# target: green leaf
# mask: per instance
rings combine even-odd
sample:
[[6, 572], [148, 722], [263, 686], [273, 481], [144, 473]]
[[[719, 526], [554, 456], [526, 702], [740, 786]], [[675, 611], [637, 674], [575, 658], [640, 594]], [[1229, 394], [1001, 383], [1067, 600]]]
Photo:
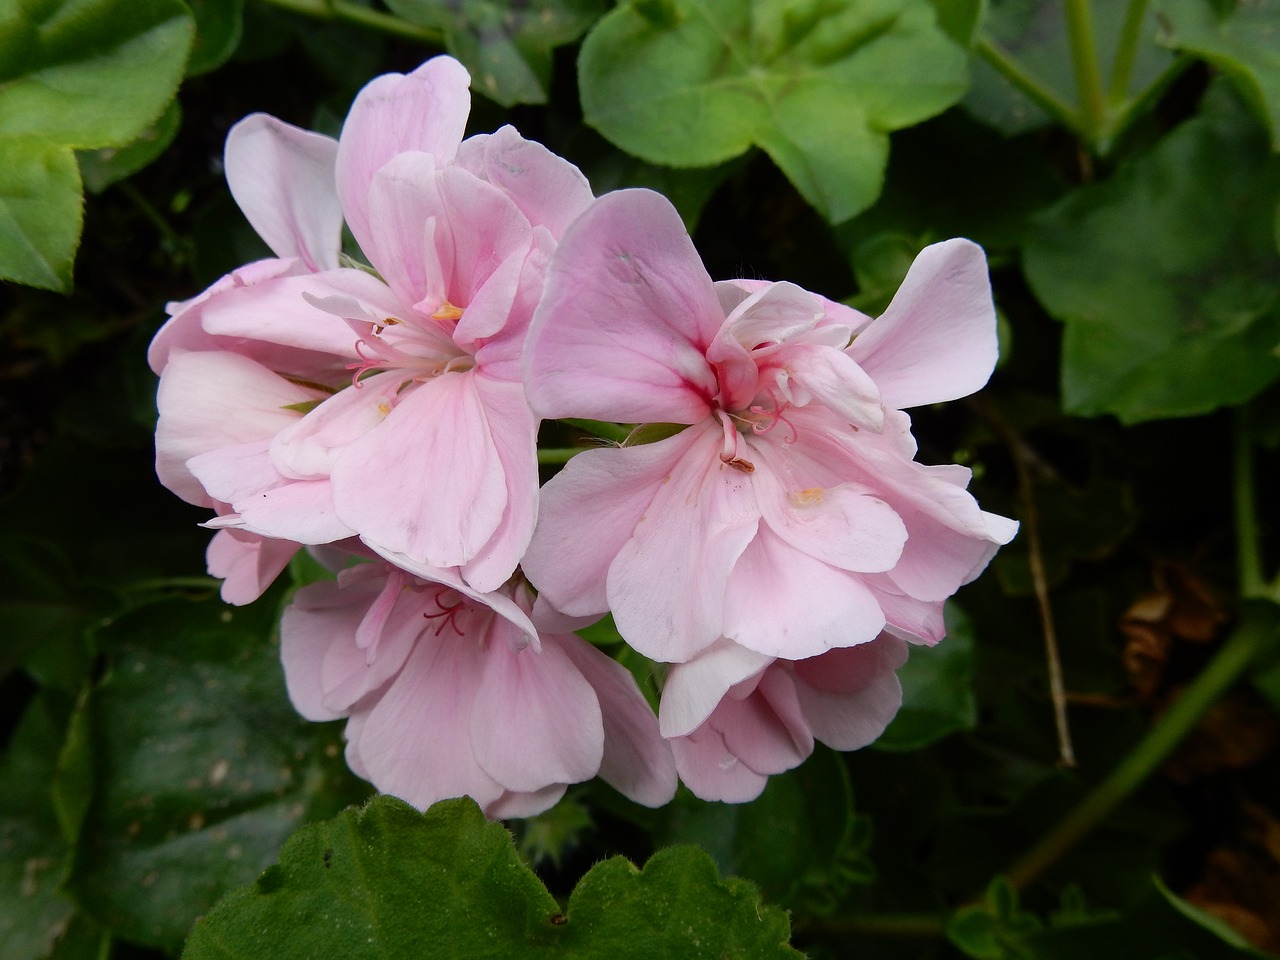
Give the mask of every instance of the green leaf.
[[855, 816], [848, 776], [840, 755], [821, 746], [803, 765], [784, 774], [770, 777], [761, 797], [748, 804], [705, 803], [683, 793], [672, 809], [670, 825], [663, 836], [664, 842], [695, 842], [711, 854], [723, 872], [739, 874], [759, 884], [764, 897], [803, 914], [828, 914], [855, 884], [868, 884], [875, 874], [866, 854], [870, 839], [867, 821]]
[[51, 142], [84, 149], [127, 145], [160, 115], [181, 81], [193, 33], [192, 15], [180, 0], [28, 0], [7, 4], [0, 16], [0, 137], [34, 136]]
[[77, 158], [85, 187], [91, 193], [100, 193], [109, 186], [132, 175], [145, 167], [162, 154], [173, 141], [181, 125], [181, 109], [175, 99], [157, 121], [144, 130], [132, 143], [122, 147], [105, 147], [91, 151], [78, 151]]
[[1034, 222], [1024, 250], [1024, 266], [1031, 285], [1049, 312], [1066, 323], [1062, 372], [1063, 403], [1068, 412], [1087, 416], [1114, 412], [1124, 423], [1198, 414], [1248, 399], [1280, 375], [1280, 360], [1272, 351], [1280, 340], [1280, 262], [1272, 236], [1272, 213], [1280, 196], [1280, 160], [1273, 159], [1252, 119], [1228, 97], [1210, 96], [1201, 115], [1171, 132], [1152, 152], [1122, 167], [1110, 181], [1075, 191]]
[[286, 698], [277, 649], [269, 639], [277, 610], [271, 601], [237, 609], [212, 601], [171, 600], [128, 613], [100, 633], [99, 640], [111, 663], [110, 672], [90, 698], [87, 714], [95, 763], [96, 793], [84, 819], [70, 887], [83, 907], [124, 938], [173, 950], [180, 945], [195, 917], [209, 909], [227, 890], [249, 881], [274, 860], [284, 840], [306, 820], [327, 815], [366, 791], [354, 789], [338, 758], [337, 730], [298, 719]]
[[828, 0], [767, 0], [746, 4], [733, 0], [675, 0], [656, 17], [648, 5], [624, 4], [603, 18], [585, 40], [578, 65], [585, 121], [618, 146], [648, 162], [679, 167], [711, 166], [732, 159], [754, 145], [764, 148], [808, 201], [832, 222], [847, 219], [873, 202], [881, 187], [888, 151], [888, 132], [915, 124], [944, 110], [961, 96], [966, 84], [966, 59], [962, 50], [939, 28], [929, 0], [870, 0], [856, 5]]
[[[0, 278], [55, 291], [66, 291], [71, 287], [73, 262], [81, 231], [83, 212], [80, 177], [73, 152], [68, 147], [33, 137], [6, 137], [0, 130]], [[3, 106], [4, 91], [0, 88], [0, 110]]]
[[[981, 31], [1068, 108], [1079, 109], [1079, 101], [1062, 0], [990, 0]], [[980, 57], [974, 63], [972, 86], [962, 103], [971, 114], [1010, 136], [1040, 128], [1052, 122], [1048, 114]], [[1135, 94], [1154, 82], [1173, 61], [1173, 56], [1153, 42], [1160, 22], [1156, 12], [1148, 6], [1140, 34], [1127, 95]], [[1090, 8], [1100, 68], [1104, 82], [1111, 75], [1123, 24], [1129, 4], [1118, 0], [1090, 0]]]
[[447, 944], [449, 956], [472, 958], [714, 958], [799, 958], [786, 944], [789, 933], [785, 913], [762, 905], [752, 884], [738, 879], [720, 880], [711, 859], [695, 848], [672, 848], [655, 855], [641, 871], [619, 856], [594, 866], [576, 887], [564, 911], [517, 856], [510, 834], [499, 824], [487, 822], [471, 799], [442, 801], [422, 815], [395, 798], [379, 797], [364, 807], [300, 831], [284, 846], [279, 865], [269, 868], [253, 886], [234, 891], [197, 924], [185, 948], [184, 960], [259, 960], [266, 955], [281, 960], [417, 957]]
[[187, 77], [209, 72], [225, 63], [235, 51], [241, 39], [243, 27], [244, 0], [186, 0], [195, 20], [195, 36], [186, 68]]
[[1029, 956], [1025, 943], [1027, 938], [1039, 932], [1043, 925], [1034, 915], [1020, 909], [1017, 891], [1004, 876], [998, 876], [988, 885], [985, 904], [978, 906], [961, 907], [949, 920], [946, 930], [947, 938], [967, 956], [979, 960], [1010, 960]]
[[952, 603], [946, 607], [947, 636], [934, 648], [911, 646], [908, 662], [897, 671], [903, 690], [903, 704], [897, 715], [873, 746], [888, 750], [918, 750], [954, 732], [973, 729], [977, 723], [977, 708], [972, 688], [973, 650], [972, 627], [968, 617]]
[[0, 939], [6, 960], [34, 960], [46, 957], [75, 915], [75, 904], [60, 891], [68, 851], [51, 806], [49, 793], [66, 718], [66, 709], [57, 707], [51, 698], [41, 696], [32, 701], [23, 715], [0, 765]]
[[474, 89], [505, 107], [518, 103], [546, 103], [550, 86], [552, 49], [576, 39], [604, 12], [603, 0], [533, 0], [517, 4], [487, 0], [388, 0], [388, 6], [404, 19], [422, 26], [444, 30], [448, 50], [472, 72]]
[[1156, 6], [1162, 25], [1160, 43], [1206, 60], [1231, 80], [1240, 94], [1269, 128], [1273, 150], [1280, 150], [1280, 0], [1251, 0], [1238, 4], [1232, 12], [1222, 17], [1207, 0], [1161, 0]]

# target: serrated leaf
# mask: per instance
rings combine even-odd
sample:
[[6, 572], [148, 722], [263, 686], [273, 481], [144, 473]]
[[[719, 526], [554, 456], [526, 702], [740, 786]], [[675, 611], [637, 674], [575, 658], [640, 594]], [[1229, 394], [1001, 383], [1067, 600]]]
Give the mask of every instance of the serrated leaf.
[[[1066, 106], [1079, 109], [1079, 98], [1062, 0], [990, 0], [980, 32], [996, 44]], [[963, 99], [963, 108], [1008, 136], [1037, 129], [1052, 122], [1050, 116], [980, 57], [974, 62], [972, 87]], [[1122, 23], [1130, 5], [1112, 0], [1090, 0], [1089, 7], [1101, 75], [1109, 78], [1115, 60]], [[1172, 61], [1172, 55], [1155, 44], [1159, 20], [1155, 11], [1147, 7], [1131, 75], [1130, 90], [1121, 92], [1129, 96], [1149, 86]]]
[[85, 188], [91, 193], [98, 193], [141, 170], [162, 154], [173, 141], [181, 125], [181, 109], [175, 99], [157, 121], [149, 126], [131, 143], [122, 147], [105, 147], [91, 151], [78, 151], [77, 158]]
[[80, 177], [73, 152], [68, 147], [31, 137], [5, 137], [0, 133], [0, 279], [13, 280], [27, 285], [63, 292], [71, 287], [73, 262], [81, 231], [83, 212]]
[[1121, 168], [1110, 181], [1075, 191], [1034, 221], [1024, 248], [1024, 266], [1031, 285], [1049, 312], [1066, 323], [1062, 372], [1063, 403], [1068, 412], [1086, 416], [1113, 413], [1126, 423], [1197, 414], [1245, 401], [1280, 375], [1280, 360], [1272, 351], [1280, 339], [1280, 261], [1273, 242], [1271, 216], [1280, 195], [1280, 161], [1272, 157], [1254, 121], [1228, 96], [1210, 96], [1201, 115], [1172, 131], [1152, 152]]
[[552, 49], [578, 38], [604, 12], [603, 0], [533, 0], [517, 4], [487, 0], [388, 0], [388, 6], [403, 18], [418, 25], [444, 30], [447, 50], [471, 70], [474, 89], [505, 107], [520, 103], [545, 103], [549, 93]]
[[1224, 73], [1269, 128], [1273, 150], [1280, 150], [1280, 3], [1275, 0], [1254, 0], [1236, 5], [1233, 11], [1223, 17], [1207, 0], [1162, 0], [1155, 5], [1162, 22], [1160, 43], [1205, 60]]
[[847, 219], [873, 202], [881, 187], [888, 150], [888, 132], [919, 122], [944, 110], [962, 95], [966, 82], [966, 55], [937, 24], [929, 0], [871, 0], [858, 4], [813, 0], [800, 4], [783, 0], [674, 0], [670, 17], [655, 18], [633, 4], [624, 4], [600, 20], [584, 42], [578, 66], [585, 121], [619, 147], [649, 162], [678, 167], [710, 166], [735, 158], [754, 144], [766, 150], [806, 199], [832, 222]]
[[81, 149], [126, 145], [159, 116], [180, 83], [193, 35], [192, 17], [185, 5], [177, 0], [35, 0], [7, 6], [0, 14], [0, 136], [31, 136]]
[[876, 748], [889, 750], [918, 750], [954, 732], [973, 729], [977, 723], [977, 707], [972, 688], [973, 650], [972, 626], [967, 616], [952, 603], [946, 607], [947, 635], [935, 648], [911, 647], [908, 660], [897, 672], [903, 691], [903, 703], [898, 713], [875, 743]]
[[114, 622], [97, 636], [112, 665], [109, 674], [92, 694], [87, 712], [95, 766], [96, 792], [84, 820], [70, 887], [83, 907], [124, 938], [176, 950], [194, 920], [228, 890], [252, 879], [277, 856], [281, 843], [307, 819], [327, 815], [364, 792], [355, 792], [338, 756], [337, 734], [331, 725], [320, 727], [297, 718], [285, 695], [277, 649], [270, 639], [276, 609], [272, 601], [236, 609], [214, 601], [171, 600], [134, 611]]
[[378, 797], [364, 807], [300, 831], [284, 846], [279, 865], [269, 868], [253, 886], [234, 891], [196, 926], [183, 954], [184, 960], [237, 960], [269, 956], [281, 960], [424, 957], [447, 943], [450, 955], [469, 958], [681, 958], [799, 958], [786, 944], [789, 933], [785, 913], [761, 905], [754, 886], [742, 880], [721, 881], [711, 860], [697, 848], [672, 848], [658, 853], [641, 871], [619, 856], [594, 866], [576, 887], [564, 911], [517, 856], [510, 834], [499, 824], [486, 822], [473, 800], [440, 801], [422, 815], [394, 797]]

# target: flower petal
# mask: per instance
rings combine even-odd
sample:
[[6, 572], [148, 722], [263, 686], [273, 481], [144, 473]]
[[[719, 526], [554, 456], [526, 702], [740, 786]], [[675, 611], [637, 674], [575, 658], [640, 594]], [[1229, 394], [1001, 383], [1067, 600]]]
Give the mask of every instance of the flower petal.
[[206, 551], [207, 568], [210, 575], [224, 580], [219, 594], [224, 602], [234, 605], [245, 605], [259, 598], [276, 578], [287, 566], [300, 547], [296, 542], [265, 538], [235, 530], [225, 529], [215, 533]]
[[859, 749], [877, 739], [900, 708], [902, 697], [900, 684], [894, 671], [905, 663], [907, 654], [906, 644], [897, 638], [882, 634], [876, 641], [856, 647], [834, 650], [817, 658], [795, 664], [796, 690], [805, 717], [817, 739], [839, 751]]
[[525, 378], [533, 408], [545, 417], [582, 417], [629, 422], [696, 423], [709, 415], [717, 384], [704, 352], [724, 319], [712, 283], [676, 211], [662, 195], [645, 190], [621, 190], [598, 199], [568, 230], [549, 267], [546, 291], [530, 328]]
[[260, 113], [246, 117], [231, 128], [227, 138], [224, 159], [227, 181], [234, 199], [258, 234], [280, 258], [299, 257], [311, 272], [337, 268], [343, 218], [336, 191], [334, 172], [338, 143], [331, 138], [313, 133]]
[[773, 658], [747, 649], [728, 639], [721, 638], [687, 662], [675, 664], [668, 671], [663, 687], [659, 710], [660, 729], [663, 736], [670, 738], [688, 735], [705, 722], [730, 688], [750, 677], [758, 675], [772, 662]]
[[875, 380], [886, 405], [898, 409], [961, 398], [981, 388], [989, 379], [998, 355], [996, 320], [985, 256], [980, 246], [964, 239], [952, 239], [925, 248], [917, 257], [885, 313], [863, 330], [846, 352]]

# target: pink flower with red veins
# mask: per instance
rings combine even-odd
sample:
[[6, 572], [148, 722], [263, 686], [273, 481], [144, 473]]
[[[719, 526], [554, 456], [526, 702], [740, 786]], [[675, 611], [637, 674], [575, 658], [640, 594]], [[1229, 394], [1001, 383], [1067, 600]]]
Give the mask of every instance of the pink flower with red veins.
[[996, 326], [984, 256], [976, 244], [956, 239], [923, 250], [885, 314], [874, 320], [787, 283], [712, 283], [673, 207], [657, 193], [631, 189], [602, 197], [569, 230], [555, 254], [529, 336], [525, 377], [531, 403], [541, 416], [671, 424], [675, 434], [657, 442], [579, 453], [544, 487], [538, 526], [522, 567], [545, 600], [566, 614], [583, 617], [611, 610], [623, 638], [655, 661], [691, 662], [723, 638], [760, 656], [797, 662], [873, 640], [882, 633], [931, 644], [943, 637], [942, 604], [959, 586], [976, 576], [1018, 525], [982, 511], [967, 490], [968, 470], [917, 464], [909, 417], [898, 408], [964, 397], [987, 382], [996, 358]]
[[746, 802], [760, 795], [769, 777], [799, 765], [812, 752], [816, 739], [837, 750], [855, 750], [876, 740], [901, 707], [902, 693], [895, 671], [907, 658], [906, 642], [885, 632], [873, 640], [854, 646], [837, 648], [807, 660], [791, 661], [765, 657], [723, 638], [688, 662], [672, 666], [666, 678], [659, 716], [662, 733], [670, 740], [679, 776], [695, 795], [707, 800]]
[[[575, 167], [509, 129], [461, 140], [469, 109], [468, 74], [455, 60], [440, 56], [410, 74], [380, 76], [358, 94], [337, 142], [258, 114], [239, 123], [228, 136], [226, 165], [233, 196], [277, 258], [245, 266], [190, 301], [170, 306], [173, 316], [153, 342], [150, 359], [161, 378], [157, 460], [161, 480], [192, 502], [225, 505], [211, 527], [238, 530], [241, 544], [263, 537], [316, 545], [358, 536], [377, 549], [432, 566], [461, 568], [463, 579], [480, 590], [495, 589], [512, 574], [532, 533], [537, 503], [536, 428], [520, 379], [520, 353], [549, 257], [567, 224], [592, 201], [591, 189]], [[373, 269], [341, 265], [339, 240], [344, 219]], [[217, 420], [195, 408], [199, 403], [218, 408]]]
[[562, 796], [567, 785], [599, 775], [637, 803], [662, 806], [674, 795], [676, 776], [670, 748], [658, 732], [657, 720], [628, 671], [579, 637], [545, 630], [539, 634], [529, 616], [531, 597], [527, 588], [511, 587], [486, 595], [469, 588], [454, 571], [419, 568], [413, 574], [377, 560], [342, 570], [336, 582], [321, 582], [300, 589], [281, 618], [282, 656], [290, 695], [298, 711], [311, 720], [346, 718], [347, 760], [352, 770], [378, 787], [423, 809], [441, 798], [472, 796], [491, 817], [530, 816], [549, 808]]

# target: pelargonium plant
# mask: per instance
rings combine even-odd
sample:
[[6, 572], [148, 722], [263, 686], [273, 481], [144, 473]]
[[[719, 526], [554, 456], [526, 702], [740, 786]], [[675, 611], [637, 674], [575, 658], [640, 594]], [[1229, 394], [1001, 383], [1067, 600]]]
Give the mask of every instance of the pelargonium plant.
[[[908, 646], [943, 641], [943, 603], [1016, 534], [1016, 522], [982, 511], [967, 489], [967, 468], [918, 463], [906, 408], [962, 398], [984, 385], [997, 360], [996, 321], [982, 249], [959, 238], [925, 248], [885, 312], [876, 319], [785, 281], [711, 280], [671, 203], [649, 190], [593, 194], [577, 168], [511, 128], [462, 139], [470, 105], [467, 72], [452, 58], [436, 57], [409, 74], [379, 76], [358, 95], [336, 141], [258, 114], [239, 122], [226, 140], [226, 175], [237, 203], [276, 257], [240, 267], [191, 300], [175, 304], [149, 355], [160, 381], [156, 471], [170, 490], [215, 512], [208, 564], [232, 604], [256, 599], [301, 547], [332, 565], [337, 578], [298, 590], [280, 622], [289, 696], [308, 719], [346, 718], [347, 763], [359, 776], [421, 808], [446, 797], [473, 796], [491, 817], [528, 816], [555, 804], [568, 785], [600, 775], [642, 805], [667, 803], [679, 778], [701, 798], [744, 802], [809, 755], [816, 740], [846, 751], [876, 740], [902, 703], [897, 676]], [[541, 417], [635, 425], [625, 442], [582, 450], [539, 490], [536, 439]], [[609, 613], [622, 639], [664, 676], [657, 717], [629, 672], [572, 631]], [[344, 223], [360, 248], [358, 258], [340, 249]]]

